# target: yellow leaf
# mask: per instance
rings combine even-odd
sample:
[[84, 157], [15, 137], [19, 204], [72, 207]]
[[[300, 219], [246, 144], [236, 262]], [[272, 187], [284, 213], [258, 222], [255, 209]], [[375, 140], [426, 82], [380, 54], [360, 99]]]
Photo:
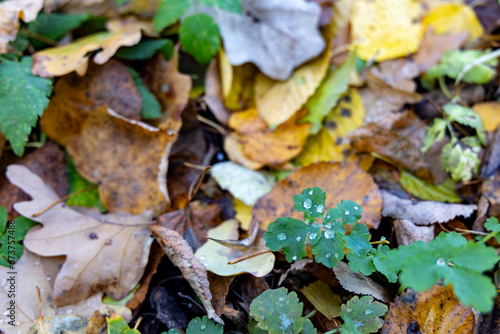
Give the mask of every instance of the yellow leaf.
[[476, 39], [482, 35], [484, 31], [480, 23], [473, 10], [468, 5], [453, 4], [443, 4], [432, 9], [423, 19], [424, 32], [431, 25], [434, 29], [435, 33], [440, 35], [457, 33], [465, 31], [469, 33], [469, 37], [467, 41], [469, 42]]
[[303, 150], [295, 160], [300, 164], [305, 166], [315, 162], [324, 161], [342, 161], [344, 157], [343, 151], [348, 149], [349, 145], [345, 144], [341, 144], [342, 139], [351, 131], [362, 125], [364, 116], [364, 109], [361, 97], [357, 90], [351, 89], [340, 101], [339, 103], [325, 119], [324, 124], [319, 133], [308, 138]]
[[479, 114], [485, 127], [485, 131], [493, 131], [497, 128], [500, 123], [500, 103], [496, 101], [486, 102], [478, 103], [473, 106], [473, 110]]
[[332, 320], [340, 316], [340, 312], [342, 303], [342, 300], [340, 296], [332, 292], [329, 285], [319, 279], [318, 281], [312, 283], [307, 286], [303, 287], [301, 291], [306, 297], [314, 306], [320, 312], [329, 319]]
[[418, 49], [422, 35], [422, 27], [418, 20], [421, 10], [418, 2], [411, 0], [359, 0], [354, 2], [351, 19], [352, 49], [356, 48], [358, 57], [365, 60], [373, 59], [379, 61], [395, 58], [407, 55], [414, 52]]
[[234, 200], [234, 209], [236, 212], [235, 218], [239, 221], [241, 225], [239, 226], [244, 230], [248, 230], [252, 217], [251, 211], [253, 206], [246, 205], [245, 203], [240, 200], [236, 198]]
[[284, 82], [277, 81], [270, 78], [261, 73], [256, 76], [255, 85], [255, 94], [256, 104], [260, 117], [272, 128], [274, 128], [291, 118], [314, 92], [325, 75], [329, 64], [330, 50], [330, 46], [329, 45], [320, 57], [313, 61], [306, 64], [295, 70], [291, 78]]
[[219, 53], [219, 63], [222, 93], [222, 97], [227, 108], [231, 110], [240, 110], [248, 108], [252, 106], [253, 96], [254, 80], [256, 71], [256, 67], [249, 62], [239, 66], [232, 66], [229, 62], [222, 48]]

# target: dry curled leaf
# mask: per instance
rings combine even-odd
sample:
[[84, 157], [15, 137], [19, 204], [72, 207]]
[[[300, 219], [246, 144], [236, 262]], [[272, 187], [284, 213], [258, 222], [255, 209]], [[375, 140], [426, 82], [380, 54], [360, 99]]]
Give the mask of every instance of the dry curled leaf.
[[332, 208], [343, 199], [354, 201], [362, 206], [363, 212], [360, 222], [366, 223], [370, 228], [377, 228], [380, 222], [380, 213], [382, 205], [382, 199], [377, 186], [370, 175], [361, 169], [355, 161], [343, 164], [322, 162], [297, 169], [275, 185], [271, 191], [259, 199], [254, 206], [252, 223], [258, 224], [262, 230], [266, 230], [269, 223], [280, 217], [290, 217], [302, 219], [302, 214], [294, 210], [293, 196], [301, 193], [304, 188], [321, 187], [326, 193], [326, 208]]
[[24, 244], [29, 250], [43, 256], [56, 256], [65, 255], [66, 259], [54, 282], [54, 302], [61, 306], [75, 303], [84, 299], [98, 291], [105, 291], [115, 299], [121, 299], [131, 291], [140, 279], [148, 260], [149, 250], [152, 241], [148, 227], [151, 222], [150, 214], [132, 215], [125, 212], [103, 215], [94, 211], [90, 214], [81, 213], [60, 202], [36, 217], [33, 216], [60, 199], [57, 195], [42, 179], [22, 165], [10, 165], [7, 171], [7, 177], [14, 184], [30, 195], [34, 200], [14, 204], [14, 208], [22, 215], [43, 224], [43, 227], [32, 228], [25, 237]]
[[166, 130], [152, 127], [146, 124], [125, 119], [111, 110], [101, 107], [87, 117], [78, 136], [70, 138], [67, 148], [75, 163], [79, 172], [91, 182], [100, 184], [99, 189], [100, 198], [107, 209], [112, 212], [123, 210], [131, 213], [138, 214], [148, 209], [155, 217], [165, 212], [169, 204], [166, 182], [168, 162], [167, 158], [172, 144], [177, 134], [169, 135]]
[[154, 225], [150, 227], [166, 254], [172, 262], [175, 265], [180, 269], [183, 275], [200, 299], [206, 311], [209, 318], [224, 325], [222, 320], [217, 314], [211, 303], [212, 297], [207, 276], [207, 272], [204, 266], [194, 254], [191, 248], [184, 238], [177, 232], [159, 225]]
[[13, 0], [9, 1], [4, 1], [0, 3], [0, 54], [9, 53], [12, 49], [8, 42], [15, 41], [17, 33], [19, 29], [19, 19], [22, 19], [26, 23], [34, 21], [38, 13], [42, 8], [43, 4], [43, 0]]

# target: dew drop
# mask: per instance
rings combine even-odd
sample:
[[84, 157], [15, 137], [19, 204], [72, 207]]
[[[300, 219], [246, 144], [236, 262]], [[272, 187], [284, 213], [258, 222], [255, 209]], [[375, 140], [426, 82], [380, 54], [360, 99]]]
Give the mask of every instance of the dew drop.
[[350, 213], [349, 209], [348, 211], [347, 209], [344, 213], [346, 214], [344, 215], [349, 215]]
[[438, 266], [445, 266], [446, 264], [445, 260], [443, 259], [445, 258], [439, 258], [436, 263], [437, 263]]
[[373, 311], [368, 309], [365, 311], [365, 315], [368, 315], [372, 313]]
[[328, 230], [324, 232], [325, 236], [327, 239], [331, 239], [334, 238], [335, 234], [336, 233], [330, 230]]
[[332, 217], [329, 215], [327, 215], [326, 218], [329, 219]]
[[47, 281], [50, 281], [51, 280], [51, 276], [49, 275], [47, 275], [46, 278]]
[[313, 240], [317, 237], [317, 233], [310, 233], [309, 235], [309, 239]]
[[202, 324], [200, 327], [201, 330], [205, 330], [207, 328], [206, 324]]
[[324, 205], [320, 204], [318, 204], [316, 209], [318, 213], [323, 213], [324, 211]]
[[331, 257], [331, 253], [327, 253], [326, 256], [326, 258], [330, 258]]
[[37, 267], [37, 265], [38, 267], [40, 263], [38, 261], [34, 261], [36, 262], [33, 262], [33, 266]]
[[295, 254], [292, 258], [294, 261], [297, 260], [297, 256]]
[[206, 260], [206, 256], [202, 255], [199, 257], [200, 262], [201, 261], [205, 261]]
[[281, 241], [287, 240], [286, 239], [286, 234], [284, 233], [280, 233], [277, 235], [277, 239]]
[[305, 223], [309, 224], [310, 222], [310, 221], [307, 217], [305, 220]]
[[353, 209], [358, 210], [358, 207], [356, 206], [353, 207], [355, 208]]
[[337, 258], [339, 258], [339, 254], [337, 253], [334, 254], [335, 258], [339, 259]]
[[303, 205], [305, 209], [310, 209], [312, 206], [312, 201], [310, 199], [306, 199], [306, 201], [305, 199]]
[[309, 193], [309, 195], [313, 195], [313, 190], [310, 190]]
[[300, 241], [301, 239], [300, 235], [299, 237], [298, 235], [295, 239], [296, 241]]
[[332, 224], [331, 223], [327, 223], [325, 226], [326, 229], [330, 229], [332, 226]]
[[279, 297], [279, 301], [282, 302], [286, 301], [285, 300], [285, 298], [283, 297]]

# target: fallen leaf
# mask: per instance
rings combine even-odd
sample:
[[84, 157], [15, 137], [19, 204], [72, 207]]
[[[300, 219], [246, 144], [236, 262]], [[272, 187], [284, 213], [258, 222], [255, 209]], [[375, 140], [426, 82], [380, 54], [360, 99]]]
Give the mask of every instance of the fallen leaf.
[[219, 27], [221, 35], [224, 41], [224, 47], [227, 58], [232, 65], [240, 65], [247, 62], [255, 63], [263, 73], [275, 80], [286, 80], [292, 73], [293, 69], [306, 61], [319, 55], [326, 45], [317, 27], [320, 16], [320, 8], [317, 4], [301, 0], [288, 1], [284, 3], [278, 0], [253, 0], [242, 2], [243, 11], [247, 14], [242, 15], [222, 10], [215, 6], [206, 6], [199, 4], [193, 4], [187, 14], [202, 13], [212, 16]]
[[266, 230], [269, 223], [280, 217], [289, 217], [302, 219], [302, 214], [294, 210], [294, 204], [292, 200], [295, 195], [300, 194], [303, 189], [310, 187], [321, 187], [326, 193], [326, 208], [335, 207], [342, 199], [354, 201], [362, 206], [363, 212], [360, 222], [366, 223], [371, 228], [377, 228], [380, 222], [380, 212], [382, 205], [382, 198], [375, 183], [369, 174], [365, 172], [354, 162], [343, 163], [345, 164], [321, 162], [297, 169], [275, 185], [271, 191], [259, 199], [254, 206], [252, 224], [258, 224], [262, 230]]
[[78, 135], [85, 120], [92, 111], [101, 106], [110, 108], [126, 118], [134, 120], [140, 120], [142, 103], [141, 96], [127, 68], [118, 61], [112, 60], [101, 66], [91, 66], [86, 75], [82, 77], [74, 73], [68, 74], [57, 81], [54, 90], [54, 94], [40, 121], [41, 128], [48, 136], [62, 145], [66, 146], [69, 138]]
[[454, 203], [463, 201], [458, 196], [455, 190], [455, 183], [449, 178], [438, 185], [434, 185], [416, 177], [411, 174], [404, 171], [401, 171], [399, 182], [404, 189], [411, 194], [423, 200], [428, 200], [440, 202], [447, 202]]
[[250, 63], [246, 63], [239, 66], [232, 66], [227, 59], [222, 49], [219, 50], [219, 59], [220, 77], [222, 88], [222, 98], [226, 107], [231, 110], [243, 110], [250, 107], [250, 104], [254, 103], [254, 83], [256, 75], [261, 73], [257, 71], [257, 67]]
[[472, 109], [480, 115], [486, 131], [493, 131], [497, 129], [500, 122], [500, 102], [496, 101], [491, 101], [489, 102], [481, 102], [474, 105]]
[[[215, 179], [221, 188], [227, 190], [236, 198], [242, 201], [247, 205], [252, 206], [259, 198], [268, 193], [276, 182], [275, 176], [267, 172], [261, 171], [255, 171], [251, 170], [229, 161], [218, 163], [213, 165], [211, 169], [211, 174]], [[234, 180], [238, 180], [238, 182], [234, 182]]]
[[239, 199], [235, 198], [234, 201], [234, 210], [236, 211], [235, 218], [236, 219], [240, 222], [240, 228], [244, 230], [248, 230], [248, 227], [249, 229], [252, 218], [252, 206], [247, 205]]
[[382, 329], [382, 334], [395, 334], [419, 331], [418, 332], [423, 334], [444, 333], [456, 334], [469, 333], [473, 333], [475, 326], [474, 313], [470, 307], [466, 308], [455, 297], [451, 286], [444, 287], [435, 284], [430, 290], [419, 293], [415, 293], [412, 289], [408, 289], [391, 304]]
[[481, 175], [484, 179], [484, 177], [492, 177], [497, 172], [500, 165], [500, 131], [496, 130], [490, 138], [490, 144], [487, 150], [486, 157], [481, 170]]
[[344, 262], [340, 261], [337, 266], [332, 269], [343, 288], [354, 293], [359, 294], [366, 295], [370, 295], [381, 301], [385, 302], [391, 299], [388, 292], [385, 288], [374, 281], [368, 277], [362, 274], [351, 271], [347, 264]]
[[413, 201], [397, 197], [386, 191], [382, 191], [383, 204], [382, 215], [388, 217], [399, 219], [407, 219], [418, 225], [429, 225], [435, 223], [443, 223], [451, 220], [459, 216], [467, 218], [476, 210], [477, 206], [474, 204], [450, 204], [432, 201], [420, 201], [416, 203]]
[[134, 17], [130, 17], [122, 20], [112, 20], [107, 23], [108, 32], [99, 32], [79, 39], [68, 45], [55, 47], [42, 50], [33, 54], [34, 63], [32, 69], [33, 74], [43, 77], [48, 77], [61, 76], [72, 72], [76, 70], [79, 74], [84, 74], [87, 68], [89, 59], [88, 52], [102, 48], [102, 50], [95, 55], [94, 61], [98, 64], [103, 64], [108, 61], [121, 46], [131, 46], [137, 44], [141, 39], [142, 31], [149, 36], [156, 36], [151, 22], [141, 21]]
[[157, 55], [151, 59], [140, 74], [144, 83], [156, 96], [161, 105], [163, 116], [156, 124], [164, 126], [171, 132], [178, 132], [181, 127], [181, 114], [188, 102], [189, 98], [189, 93], [192, 87], [192, 82], [189, 75], [183, 74], [178, 71], [179, 51], [179, 47], [177, 44], [172, 57], [168, 63], [161, 55]]
[[224, 324], [222, 320], [216, 313], [211, 303], [212, 297], [207, 276], [207, 272], [204, 266], [198, 258], [194, 254], [189, 245], [181, 235], [174, 231], [159, 225], [150, 226], [156, 238], [171, 261], [175, 265], [180, 269], [184, 277], [189, 283], [192, 288], [200, 299], [206, 311], [209, 318], [219, 323]]
[[302, 288], [301, 291], [306, 297], [314, 306], [315, 308], [329, 319], [332, 320], [340, 316], [340, 312], [342, 303], [342, 300], [340, 296], [332, 292], [329, 285], [320, 280], [319, 280]]
[[364, 60], [372, 60], [381, 61], [407, 55], [416, 51], [420, 42], [422, 31], [422, 27], [418, 19], [420, 12], [419, 3], [410, 0], [396, 1], [398, 2], [381, 0], [369, 1], [366, 0], [362, 1], [356, 1], [353, 6], [351, 17], [351, 24], [352, 48], [356, 48], [357, 55]]
[[307, 123], [302, 124], [298, 124], [299, 120], [303, 115], [301, 111], [287, 121], [271, 131], [265, 122], [260, 118], [256, 109], [250, 109], [245, 111], [232, 114], [229, 120], [229, 126], [237, 132], [242, 145], [242, 149], [245, 156], [252, 161], [268, 165], [278, 165], [287, 162], [294, 157], [300, 152], [309, 133], [311, 125]]
[[[500, 26], [500, 6], [497, 5], [498, 1], [496, 0], [486, 0], [473, 6], [474, 11], [482, 25], [486, 34], [490, 34]], [[473, 1], [471, 0], [467, 0], [466, 3], [472, 5]]]
[[205, 91], [204, 100], [214, 116], [217, 120], [217, 121], [223, 125], [227, 125], [229, 121], [230, 113], [229, 109], [225, 106], [223, 101], [222, 94], [222, 88], [221, 67], [219, 63], [218, 59], [214, 59], [209, 65], [206, 72], [204, 81]]
[[274, 80], [261, 73], [257, 73], [255, 81], [255, 97], [256, 107], [261, 118], [267, 123], [269, 127], [274, 128], [285, 122], [293, 116], [315, 91], [326, 74], [329, 66], [330, 48], [328, 45], [327, 49], [315, 60], [303, 65], [294, 71], [291, 77], [285, 82]]
[[244, 152], [244, 148], [242, 143], [242, 139], [235, 135], [233, 135], [224, 137], [224, 150], [228, 156], [230, 160], [236, 163], [246, 167], [253, 170], [257, 170], [263, 168], [264, 164], [257, 162], [253, 161], [247, 157]]
[[49, 316], [42, 317], [38, 319], [26, 330], [25, 334], [36, 334], [40, 333], [47, 334], [55, 334], [64, 332], [70, 334], [86, 334], [86, 329], [89, 323], [88, 319], [78, 316], [70, 314], [67, 315]]
[[438, 64], [442, 56], [448, 51], [461, 48], [460, 47], [467, 39], [469, 35], [468, 32], [463, 31], [452, 34], [440, 35], [435, 33], [433, 27], [429, 26], [426, 30], [418, 50], [412, 58], [419, 67], [420, 72], [425, 72], [432, 67]]
[[363, 104], [360, 96], [357, 90], [351, 89], [340, 101], [336, 107], [325, 117], [324, 124], [319, 133], [308, 138], [301, 153], [295, 159], [300, 165], [305, 166], [315, 162], [324, 161], [342, 161], [345, 157], [345, 151], [349, 149], [349, 144], [342, 141], [347, 134], [363, 124], [364, 112]]
[[[268, 274], [273, 269], [275, 257], [270, 251], [256, 256], [252, 256], [266, 251], [263, 240], [258, 240], [255, 245], [261, 247], [247, 252], [243, 252], [220, 244], [212, 240], [208, 240], [205, 244], [196, 251], [195, 256], [203, 263], [207, 270], [221, 276], [229, 276], [244, 273], [249, 273], [257, 277], [262, 277]], [[227, 240], [238, 240], [239, 235], [238, 230], [238, 222], [233, 218], [222, 223], [208, 232], [207, 237], [212, 239]], [[246, 257], [250, 257], [236, 263], [231, 262]]]
[[145, 124], [125, 119], [111, 110], [101, 107], [88, 116], [82, 126], [82, 130], [78, 136], [70, 138], [67, 147], [69, 153], [73, 158], [78, 170], [85, 178], [94, 183], [100, 183], [99, 192], [101, 200], [106, 208], [112, 212], [123, 210], [137, 214], [149, 209], [154, 217], [165, 212], [169, 204], [169, 200], [166, 184], [166, 178], [168, 162], [167, 157], [176, 134], [169, 135], [166, 130], [154, 128]]
[[412, 221], [405, 219], [395, 219], [393, 223], [394, 232], [398, 245], [409, 245], [417, 241], [430, 242], [435, 236], [435, 227], [431, 225], [432, 226], [416, 225]]
[[447, 3], [444, 3], [434, 8], [422, 18], [422, 23], [425, 31], [430, 25], [438, 35], [459, 33], [464, 31], [468, 33], [468, 37], [467, 42], [470, 42], [482, 36], [484, 31], [472, 8], [467, 5]]
[[[311, 259], [307, 258], [303, 258], [303, 259], [296, 261], [292, 262], [290, 266], [285, 273], [281, 275], [279, 280], [278, 282], [278, 286], [281, 286], [284, 281], [290, 273], [297, 272], [302, 272], [306, 270], [306, 266], [309, 264], [314, 263], [315, 266], [317, 264]], [[325, 268], [327, 267], [322, 267]]]
[[239, 312], [227, 306], [226, 305], [226, 298], [230, 290], [230, 287], [236, 276], [226, 276], [228, 277], [221, 276], [208, 272], [208, 277], [210, 284], [210, 289], [212, 293], [213, 298], [212, 303], [217, 314], [221, 315], [223, 314], [229, 317], [236, 317]]
[[[15, 204], [14, 208], [22, 215], [43, 224], [43, 227], [31, 229], [26, 236], [24, 242], [25, 247], [31, 251], [43, 256], [51, 256], [66, 255], [66, 260], [54, 282], [54, 302], [61, 306], [75, 303], [86, 298], [95, 292], [103, 290], [115, 299], [121, 299], [135, 286], [141, 277], [147, 262], [151, 241], [148, 228], [151, 219], [148, 214], [134, 216], [125, 212], [105, 215], [94, 213], [90, 216], [71, 209], [63, 203], [59, 203], [36, 217], [32, 215], [41, 211], [59, 199], [56, 193], [42, 181], [42, 179], [25, 167], [18, 165], [10, 165], [7, 171], [7, 176], [11, 182], [29, 194], [34, 200]], [[79, 246], [85, 244], [85, 252], [81, 251]], [[74, 225], [67, 225], [69, 220]]]
[[11, 1], [0, 3], [0, 54], [9, 53], [12, 49], [8, 42], [15, 41], [17, 33], [19, 29], [19, 19], [22, 19], [26, 23], [30, 22], [36, 19], [38, 13], [42, 8], [43, 4], [43, 0], [14, 0], [16, 1]]

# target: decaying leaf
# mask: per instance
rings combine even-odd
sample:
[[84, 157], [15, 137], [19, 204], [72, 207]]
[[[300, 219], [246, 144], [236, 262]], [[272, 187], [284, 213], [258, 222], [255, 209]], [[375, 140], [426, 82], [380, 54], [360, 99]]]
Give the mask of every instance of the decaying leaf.
[[430, 242], [435, 236], [435, 229], [433, 225], [428, 226], [426, 225], [415, 225], [412, 221], [405, 219], [395, 219], [393, 222], [394, 232], [398, 245], [409, 245], [417, 241]]
[[[205, 265], [206, 269], [220, 276], [229, 276], [244, 273], [249, 273], [257, 277], [261, 277], [266, 275], [273, 269], [275, 257], [271, 252], [266, 252], [267, 248], [257, 246], [263, 246], [263, 239], [256, 242], [257, 247], [253, 248], [246, 252], [239, 251], [223, 245], [212, 240], [208, 240], [204, 245], [197, 250], [195, 254], [198, 259]], [[212, 229], [207, 234], [208, 238], [223, 240], [238, 240], [239, 235], [238, 230], [238, 222], [233, 219], [224, 222]], [[231, 262], [245, 257], [249, 257], [236, 263]], [[261, 255], [254, 256], [256, 253]]]
[[165, 212], [169, 204], [169, 200], [166, 184], [166, 178], [168, 162], [167, 157], [172, 144], [176, 137], [175, 133], [169, 135], [166, 130], [154, 128], [146, 124], [125, 119], [109, 109], [103, 107], [90, 114], [82, 125], [82, 130], [79, 135], [70, 139], [67, 148], [81, 174], [91, 182], [100, 184], [99, 189], [100, 197], [105, 207], [112, 212], [123, 210], [137, 214], [149, 209], [154, 218]]
[[198, 13], [204, 13], [213, 17], [219, 27], [221, 35], [224, 41], [224, 47], [227, 58], [232, 65], [240, 65], [247, 62], [255, 63], [263, 73], [275, 80], [286, 80], [291, 74], [294, 68], [308, 60], [320, 54], [324, 47], [325, 43], [317, 27], [320, 15], [320, 8], [317, 4], [301, 0], [292, 0], [285, 2], [278, 0], [253, 0], [241, 2], [245, 15], [222, 10], [215, 6], [207, 6], [194, 4], [187, 14]]
[[174, 231], [159, 225], [154, 225], [150, 227], [156, 238], [171, 261], [175, 265], [180, 269], [184, 277], [189, 283], [200, 299], [210, 319], [222, 324], [225, 324], [216, 313], [211, 303], [212, 297], [207, 276], [207, 272], [203, 264], [194, 254], [190, 246], [181, 235]]
[[140, 120], [142, 102], [141, 97], [127, 68], [119, 62], [113, 60], [102, 66], [90, 66], [89, 70], [83, 78], [73, 72], [58, 80], [54, 90], [55, 93], [43, 115], [40, 122], [42, 129], [48, 136], [64, 146], [67, 144], [69, 138], [79, 134], [84, 121], [93, 110], [101, 106], [110, 108], [126, 118], [133, 120]]
[[314, 307], [329, 319], [332, 320], [340, 316], [341, 304], [342, 306], [342, 300], [340, 296], [332, 292], [329, 285], [319, 279], [318, 281], [312, 283], [305, 287], [301, 291], [306, 297], [314, 306]]
[[490, 102], [486, 102], [478, 103], [473, 106], [473, 110], [480, 115], [486, 131], [495, 131], [500, 123], [500, 102], [496, 101], [492, 101]]
[[382, 199], [377, 187], [370, 175], [362, 170], [355, 161], [343, 164], [322, 162], [300, 168], [290, 174], [284, 179], [278, 182], [269, 193], [259, 199], [254, 206], [252, 223], [257, 223], [261, 229], [266, 230], [269, 223], [280, 217], [289, 217], [303, 219], [302, 214], [293, 209], [294, 203], [285, 199], [292, 198], [306, 188], [311, 187], [321, 187], [326, 193], [326, 208], [332, 208], [343, 199], [353, 201], [361, 205], [363, 209], [363, 214], [360, 221], [373, 228], [377, 228], [380, 222], [380, 212], [382, 204]]
[[43, 224], [43, 227], [31, 229], [26, 236], [24, 242], [25, 247], [31, 251], [43, 256], [53, 256], [66, 255], [66, 260], [54, 281], [54, 300], [57, 305], [66, 305], [75, 303], [86, 298], [97, 291], [105, 291], [115, 299], [121, 299], [134, 288], [141, 277], [147, 262], [151, 241], [148, 226], [152, 222], [148, 213], [135, 216], [124, 212], [105, 215], [94, 212], [85, 214], [68, 207], [63, 203], [59, 203], [36, 217], [32, 216], [40, 212], [59, 199], [56, 193], [35, 174], [25, 167], [18, 165], [10, 165], [7, 171], [7, 176], [11, 182], [29, 194], [34, 199], [31, 201], [16, 203], [14, 207], [20, 214]]
[[474, 314], [472, 308], [463, 306], [455, 297], [451, 286], [446, 287], [435, 285], [430, 290], [419, 293], [416, 293], [412, 290], [408, 289], [391, 304], [382, 331], [383, 334], [395, 334], [411, 332], [418, 332], [423, 334], [446, 333], [454, 334], [473, 333], [475, 325]]
[[25, 0], [17, 0], [13, 1], [7, 1], [0, 3], [0, 54], [8, 53], [12, 48], [8, 43], [16, 39], [17, 33], [19, 29], [19, 19], [21, 19], [27, 23], [35, 20], [38, 13], [42, 8], [43, 4], [43, 0], [33, 0], [29, 1]]
[[257, 109], [252, 108], [245, 111], [232, 114], [229, 120], [229, 126], [237, 131], [238, 137], [241, 142], [244, 155], [249, 159], [255, 162], [267, 165], [278, 165], [287, 162], [294, 157], [300, 152], [309, 133], [311, 125], [307, 123], [302, 124], [298, 124], [304, 113], [299, 112], [287, 121], [271, 131], [263, 119], [260, 118]]
[[66, 333], [77, 334], [86, 334], [86, 329], [89, 323], [88, 319], [72, 314], [67, 315], [45, 316], [38, 319], [26, 330], [25, 334], [37, 334], [41, 333], [46, 334]]
[[228, 156], [230, 160], [236, 163], [246, 167], [253, 170], [257, 170], [263, 168], [264, 164], [257, 162], [251, 160], [244, 154], [242, 140], [239, 136], [235, 135], [227, 136], [224, 140], [224, 149]]
[[86, 36], [68, 45], [50, 48], [37, 52], [33, 55], [34, 63], [32, 68], [32, 72], [37, 75], [44, 77], [51, 77], [64, 75], [76, 71], [81, 75], [85, 73], [87, 69], [89, 57], [86, 53], [102, 48], [102, 50], [96, 54], [94, 61], [98, 64], [103, 64], [108, 61], [121, 46], [131, 46], [136, 44], [141, 40], [142, 32], [149, 36], [156, 36], [151, 22], [141, 21], [134, 17], [130, 17], [122, 20], [111, 20], [106, 24], [108, 31]]
[[418, 225], [429, 225], [435, 223], [443, 223], [451, 220], [459, 216], [468, 217], [476, 210], [477, 206], [474, 204], [448, 204], [440, 202], [430, 201], [422, 201], [415, 203], [410, 200], [400, 198], [386, 191], [382, 191], [383, 203], [382, 215], [397, 219], [407, 219]]

